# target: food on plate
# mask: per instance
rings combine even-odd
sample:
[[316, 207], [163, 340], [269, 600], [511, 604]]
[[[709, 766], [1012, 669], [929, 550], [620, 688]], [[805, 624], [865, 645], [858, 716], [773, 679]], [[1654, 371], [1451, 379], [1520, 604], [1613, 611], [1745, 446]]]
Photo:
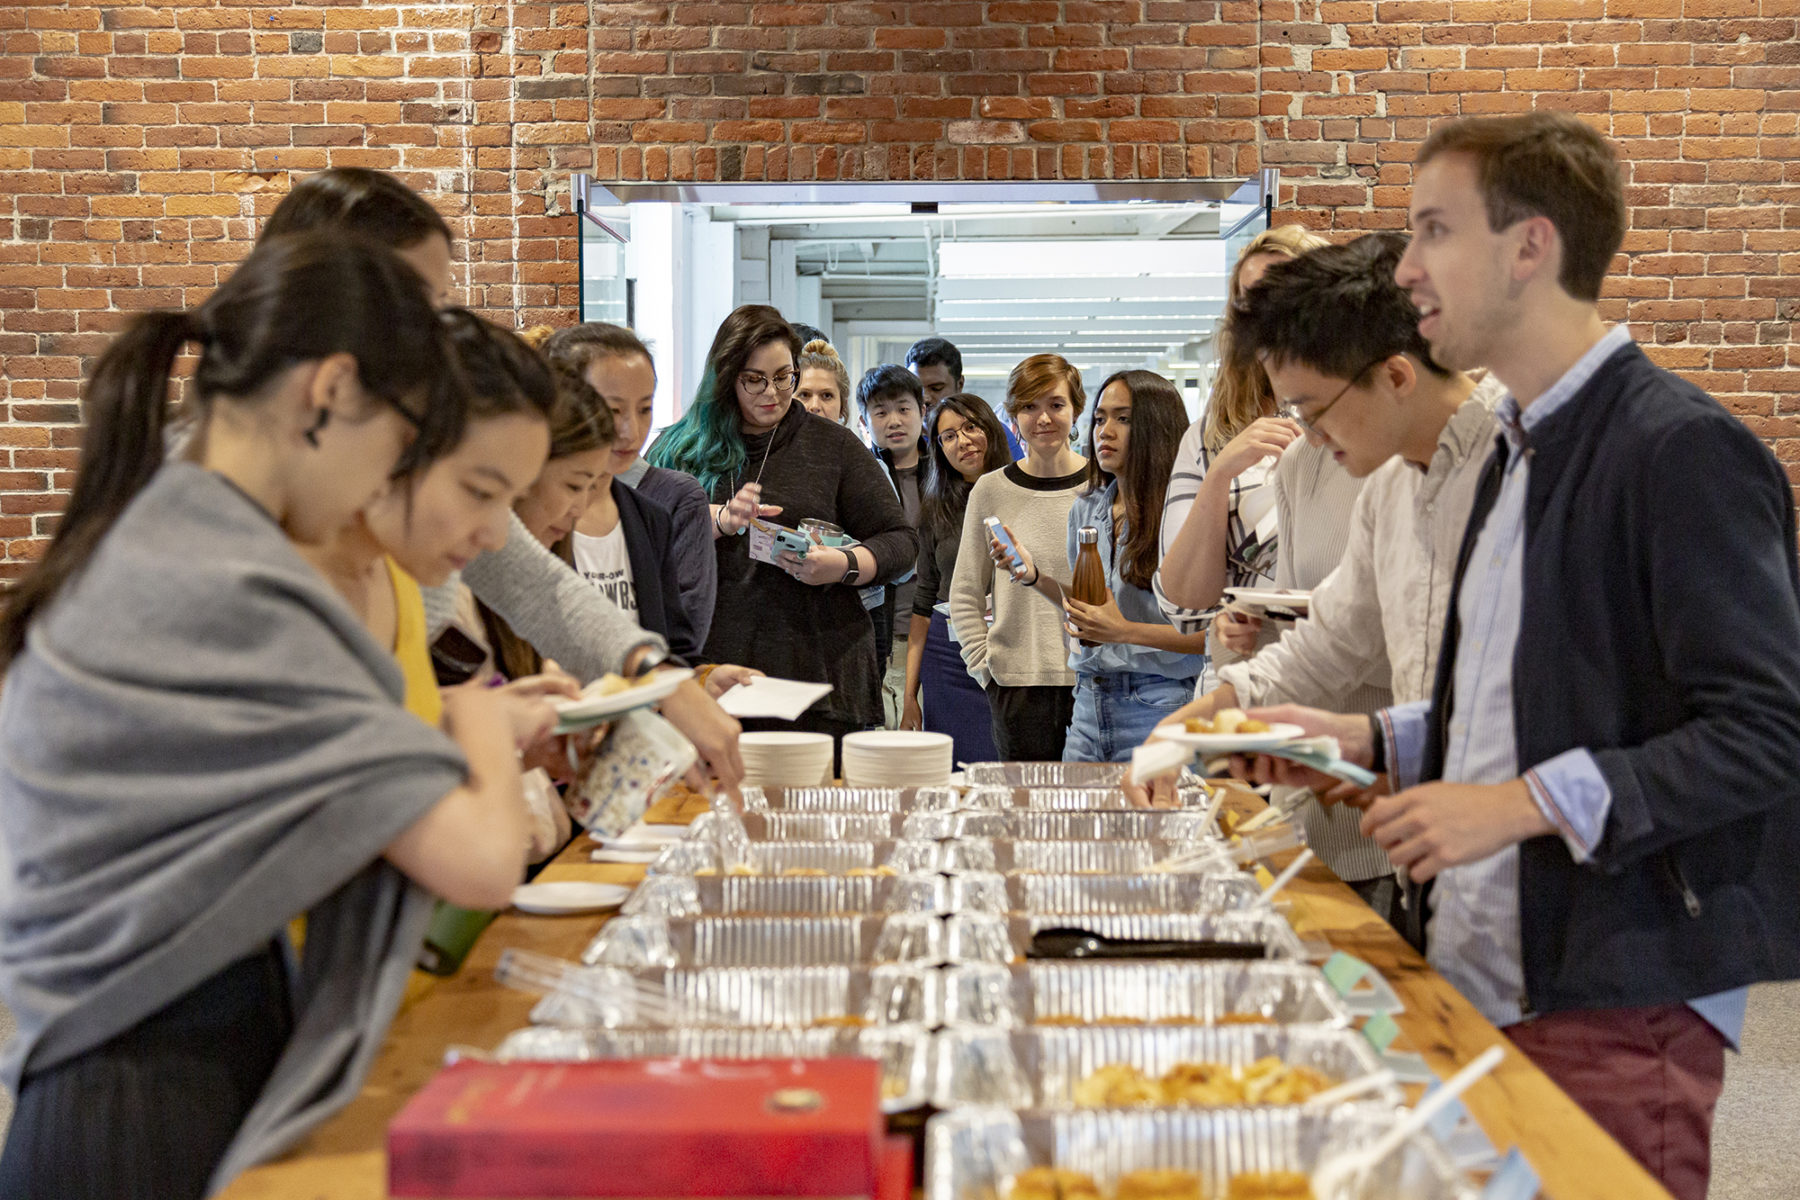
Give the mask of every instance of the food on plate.
[[1101, 1193], [1093, 1178], [1083, 1172], [1053, 1167], [1033, 1167], [1022, 1172], [1016, 1177], [1008, 1195], [1008, 1200], [1101, 1200]]
[[1121, 1175], [1117, 1188], [1117, 1200], [1200, 1200], [1201, 1188], [1199, 1176], [1195, 1172], [1173, 1169], [1141, 1169]]
[[1105, 1065], [1075, 1086], [1071, 1098], [1078, 1107], [1091, 1108], [1154, 1105], [1184, 1106], [1285, 1105], [1300, 1103], [1333, 1086], [1333, 1081], [1313, 1068], [1285, 1063], [1270, 1054], [1240, 1069], [1217, 1063], [1179, 1063], [1156, 1081], [1132, 1065], [1118, 1063]]
[[622, 693], [631, 690], [635, 685], [633, 681], [617, 674], [608, 672], [582, 689], [582, 698], [591, 699], [600, 698]]
[[1305, 1174], [1287, 1171], [1244, 1173], [1234, 1176], [1229, 1182], [1225, 1200], [1314, 1200], [1309, 1178]]
[[1126, 1107], [1159, 1104], [1162, 1097], [1160, 1085], [1131, 1064], [1116, 1063], [1103, 1066], [1075, 1086], [1072, 1098], [1077, 1106], [1091, 1108]]
[[1270, 726], [1265, 722], [1247, 717], [1244, 711], [1238, 708], [1225, 708], [1216, 713], [1210, 721], [1205, 718], [1189, 718], [1184, 723], [1185, 731], [1192, 734], [1207, 734], [1222, 735], [1264, 733], [1269, 732]]
[[885, 864], [873, 867], [856, 867], [850, 868], [845, 872], [846, 876], [857, 877], [897, 877], [900, 873], [897, 869], [889, 865]]

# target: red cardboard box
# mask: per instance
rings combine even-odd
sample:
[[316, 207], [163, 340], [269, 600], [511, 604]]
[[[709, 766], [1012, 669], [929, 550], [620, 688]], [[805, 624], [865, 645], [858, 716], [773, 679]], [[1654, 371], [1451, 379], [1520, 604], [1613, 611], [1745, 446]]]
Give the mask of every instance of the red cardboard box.
[[879, 1063], [869, 1059], [723, 1061], [635, 1060], [570, 1063], [458, 1063], [446, 1068], [412, 1099], [388, 1127], [389, 1189], [395, 1197], [874, 1197], [886, 1150], [879, 1100]]

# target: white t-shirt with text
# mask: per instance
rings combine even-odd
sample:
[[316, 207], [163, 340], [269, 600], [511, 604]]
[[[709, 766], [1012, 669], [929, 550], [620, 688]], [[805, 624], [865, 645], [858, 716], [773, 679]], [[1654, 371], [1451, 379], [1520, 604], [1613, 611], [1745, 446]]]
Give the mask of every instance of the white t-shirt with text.
[[574, 564], [577, 571], [623, 611], [634, 616], [639, 611], [630, 561], [621, 523], [605, 536], [596, 537], [576, 532], [572, 535]]

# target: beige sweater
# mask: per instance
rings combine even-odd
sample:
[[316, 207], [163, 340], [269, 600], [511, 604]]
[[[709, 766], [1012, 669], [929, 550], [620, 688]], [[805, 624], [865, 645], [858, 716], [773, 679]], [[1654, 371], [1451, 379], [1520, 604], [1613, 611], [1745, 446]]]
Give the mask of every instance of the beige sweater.
[[[1017, 463], [979, 478], [970, 492], [949, 598], [950, 622], [970, 674], [984, 686], [991, 680], [1004, 686], [1074, 686], [1075, 674], [1067, 668], [1068, 651], [1060, 608], [1007, 577], [998, 580], [988, 547], [984, 518], [997, 515], [1042, 571], [1067, 578], [1068, 515], [1074, 499], [1085, 485], [1085, 472], [1058, 478], [1029, 477]], [[984, 618], [991, 592], [994, 618], [990, 628]]]

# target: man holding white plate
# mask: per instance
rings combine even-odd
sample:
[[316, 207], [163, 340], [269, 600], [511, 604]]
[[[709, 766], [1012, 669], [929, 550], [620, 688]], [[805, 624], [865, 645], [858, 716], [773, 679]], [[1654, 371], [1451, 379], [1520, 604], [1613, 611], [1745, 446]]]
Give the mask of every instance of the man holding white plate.
[[[1373, 679], [1390, 678], [1396, 703], [1427, 698], [1452, 572], [1480, 470], [1495, 433], [1492, 409], [1503, 389], [1436, 366], [1417, 331], [1418, 311], [1392, 277], [1407, 243], [1401, 235], [1381, 233], [1277, 263], [1236, 305], [1233, 347], [1266, 369], [1277, 397], [1316, 443], [1325, 445], [1352, 476], [1368, 478], [1351, 512], [1349, 538], [1339, 565], [1311, 594], [1308, 617], [1253, 657], [1221, 668], [1219, 687], [1192, 702], [1163, 724], [1177, 728], [1189, 718], [1210, 718], [1227, 708], [1283, 704], [1326, 705]], [[1399, 893], [1383, 852], [1356, 830], [1358, 815], [1308, 803], [1301, 813], [1310, 845], [1380, 913], [1394, 920]], [[1348, 826], [1317, 837], [1314, 827], [1334, 818]]]

